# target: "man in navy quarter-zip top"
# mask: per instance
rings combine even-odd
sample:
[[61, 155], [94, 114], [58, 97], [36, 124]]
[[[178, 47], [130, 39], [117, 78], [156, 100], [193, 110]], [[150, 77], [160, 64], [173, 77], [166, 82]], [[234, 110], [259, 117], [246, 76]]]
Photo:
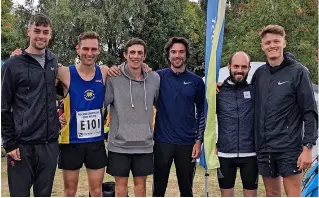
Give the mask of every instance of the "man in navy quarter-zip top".
[[156, 106], [157, 110], [154, 133], [154, 183], [153, 196], [164, 196], [166, 189], [171, 166], [174, 160], [176, 172], [180, 192], [180, 196], [193, 196], [192, 189], [192, 185], [195, 169], [196, 158], [200, 156], [202, 138], [205, 127], [204, 111], [205, 91], [204, 81], [198, 76], [186, 69], [186, 63], [190, 56], [189, 42], [185, 38], [179, 37], [172, 37], [167, 42], [164, 49], [164, 56], [166, 61], [171, 67], [157, 71], [160, 77], [160, 87], [159, 100]]

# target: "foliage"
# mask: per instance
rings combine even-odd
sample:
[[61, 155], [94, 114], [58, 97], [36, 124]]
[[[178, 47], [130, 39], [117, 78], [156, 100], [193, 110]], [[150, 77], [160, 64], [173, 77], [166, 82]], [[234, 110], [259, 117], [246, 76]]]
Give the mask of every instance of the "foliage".
[[311, 78], [314, 83], [318, 84], [318, 61], [317, 57], [318, 51], [318, 1], [314, 0], [305, 1], [301, 0], [284, 0], [278, 1], [270, 0], [266, 1], [258, 0], [251, 0], [243, 4], [243, 1], [231, 2], [231, 9], [227, 9], [226, 14], [225, 33], [224, 37], [223, 54], [222, 61], [224, 66], [227, 64], [228, 56], [237, 50], [246, 51], [251, 57], [252, 61], [265, 61], [264, 53], [261, 51], [260, 44], [260, 39], [258, 35], [259, 31], [265, 26], [269, 24], [277, 24], [282, 26], [285, 28], [287, 36], [287, 46], [285, 51], [289, 51], [295, 55], [298, 61], [302, 63], [310, 70]]
[[14, 15], [11, 12], [12, 4], [13, 6], [12, 0], [2, 0], [1, 3], [1, 43], [2, 41], [1, 50], [1, 58], [4, 60], [8, 58], [11, 53], [11, 52], [14, 47], [19, 45], [19, 40], [17, 30], [16, 26], [15, 28], [16, 23], [16, 19]]
[[[77, 56], [75, 50], [78, 35], [85, 31], [95, 31], [100, 34], [102, 51], [98, 62], [108, 65], [119, 64], [123, 59], [123, 44], [131, 37], [138, 37], [146, 41], [148, 47], [147, 62], [154, 70], [167, 67], [163, 57], [163, 48], [168, 39], [173, 36], [183, 36], [190, 40], [192, 48], [192, 56], [187, 68], [201, 75], [204, 67], [205, 33], [205, 25], [207, 0], [201, 0], [197, 3], [184, 0], [99, 0], [92, 1], [82, 0], [73, 1], [69, 0], [40, 0], [36, 8], [32, 7], [34, 0], [26, 0], [26, 6], [12, 7], [12, 0], [4, 0], [1, 2], [2, 16], [1, 30], [2, 34], [2, 58], [7, 58], [11, 52], [18, 47], [26, 48], [28, 44], [26, 33], [27, 23], [32, 13], [41, 12], [47, 14], [53, 22], [53, 37], [49, 45], [52, 50], [59, 58], [59, 62], [65, 65], [73, 64]], [[271, 0], [227, 0], [226, 20], [224, 38], [222, 65], [226, 65], [228, 56], [237, 50], [243, 50], [250, 54], [252, 61], [264, 61], [264, 55], [260, 48], [260, 39], [257, 34], [263, 27], [269, 24], [278, 24], [285, 27], [287, 34], [287, 46], [286, 50], [292, 52], [310, 71], [313, 82], [318, 83], [318, 9], [318, 0], [283, 0], [279, 1]]]

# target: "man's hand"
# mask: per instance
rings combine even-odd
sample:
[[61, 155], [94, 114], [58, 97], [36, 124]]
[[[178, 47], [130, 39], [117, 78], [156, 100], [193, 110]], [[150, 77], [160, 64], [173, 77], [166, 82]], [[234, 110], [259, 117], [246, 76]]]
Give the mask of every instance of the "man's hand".
[[17, 149], [11, 151], [6, 154], [8, 155], [12, 158], [17, 161], [20, 161], [21, 160], [20, 156], [20, 152], [18, 147]]
[[217, 95], [220, 91], [219, 87], [220, 87], [224, 84], [221, 82], [217, 82], [216, 91]]
[[22, 50], [19, 48], [15, 49], [11, 54], [10, 57], [14, 56], [18, 56], [22, 54]]
[[65, 114], [63, 113], [60, 117], [59, 115], [59, 119], [61, 126], [61, 128], [64, 128], [66, 126], [67, 122], [66, 117], [65, 119]]
[[142, 69], [147, 73], [152, 71], [152, 68], [151, 68], [145, 63], [142, 64]]
[[305, 147], [304, 146], [303, 151], [299, 157], [297, 162], [297, 166], [299, 171], [304, 170], [311, 167], [312, 161], [312, 149], [307, 149], [309, 148]]
[[192, 158], [196, 159], [197, 158], [200, 156], [201, 150], [201, 142], [198, 140], [197, 140], [193, 147], [192, 156]]
[[109, 68], [108, 72], [108, 76], [115, 77], [122, 75], [121, 74], [120, 70], [120, 66], [113, 66]]

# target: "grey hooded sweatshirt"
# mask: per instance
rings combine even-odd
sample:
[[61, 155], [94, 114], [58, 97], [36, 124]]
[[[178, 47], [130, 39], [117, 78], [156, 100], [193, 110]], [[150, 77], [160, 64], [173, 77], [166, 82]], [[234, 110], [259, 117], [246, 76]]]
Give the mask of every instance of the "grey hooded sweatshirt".
[[129, 154], [142, 153], [153, 153], [153, 134], [152, 130], [153, 112], [153, 107], [158, 99], [160, 83], [160, 76], [155, 72], [146, 73], [143, 71], [143, 80], [134, 80], [126, 63], [123, 63], [120, 68], [122, 76], [114, 77], [108, 77], [106, 81], [105, 102], [105, 106], [110, 105], [110, 129], [108, 143], [108, 150], [113, 152]]

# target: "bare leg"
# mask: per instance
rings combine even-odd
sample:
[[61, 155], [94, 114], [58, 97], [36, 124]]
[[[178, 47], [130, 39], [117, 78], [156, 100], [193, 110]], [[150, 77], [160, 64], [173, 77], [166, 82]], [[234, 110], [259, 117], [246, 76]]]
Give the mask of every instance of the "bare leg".
[[142, 176], [140, 177], [135, 177], [133, 178], [134, 182], [134, 189], [135, 197], [146, 197], [146, 182], [147, 176]]
[[64, 183], [64, 196], [67, 197], [75, 197], [76, 195], [78, 183], [79, 174], [80, 170], [62, 170], [63, 177]]
[[262, 177], [263, 179], [264, 184], [266, 192], [266, 196], [269, 197], [281, 197], [281, 180], [280, 182], [281, 177], [272, 178], [270, 177]]
[[302, 175], [301, 173], [299, 174], [292, 175], [284, 177], [283, 176], [283, 181], [284, 187], [287, 197], [301, 197], [301, 187], [302, 179]]
[[117, 176], [113, 177], [115, 178], [115, 196], [118, 197], [126, 197], [128, 192], [128, 177], [122, 177]]
[[244, 189], [243, 191], [244, 197], [257, 197], [257, 189], [255, 190], [250, 190]]
[[95, 169], [89, 169], [87, 168], [88, 181], [90, 194], [93, 197], [102, 197], [102, 185], [104, 176], [105, 168], [98, 169], [94, 170]]
[[234, 188], [228, 189], [222, 189], [221, 187], [220, 192], [221, 190], [221, 196], [224, 197], [234, 197]]

